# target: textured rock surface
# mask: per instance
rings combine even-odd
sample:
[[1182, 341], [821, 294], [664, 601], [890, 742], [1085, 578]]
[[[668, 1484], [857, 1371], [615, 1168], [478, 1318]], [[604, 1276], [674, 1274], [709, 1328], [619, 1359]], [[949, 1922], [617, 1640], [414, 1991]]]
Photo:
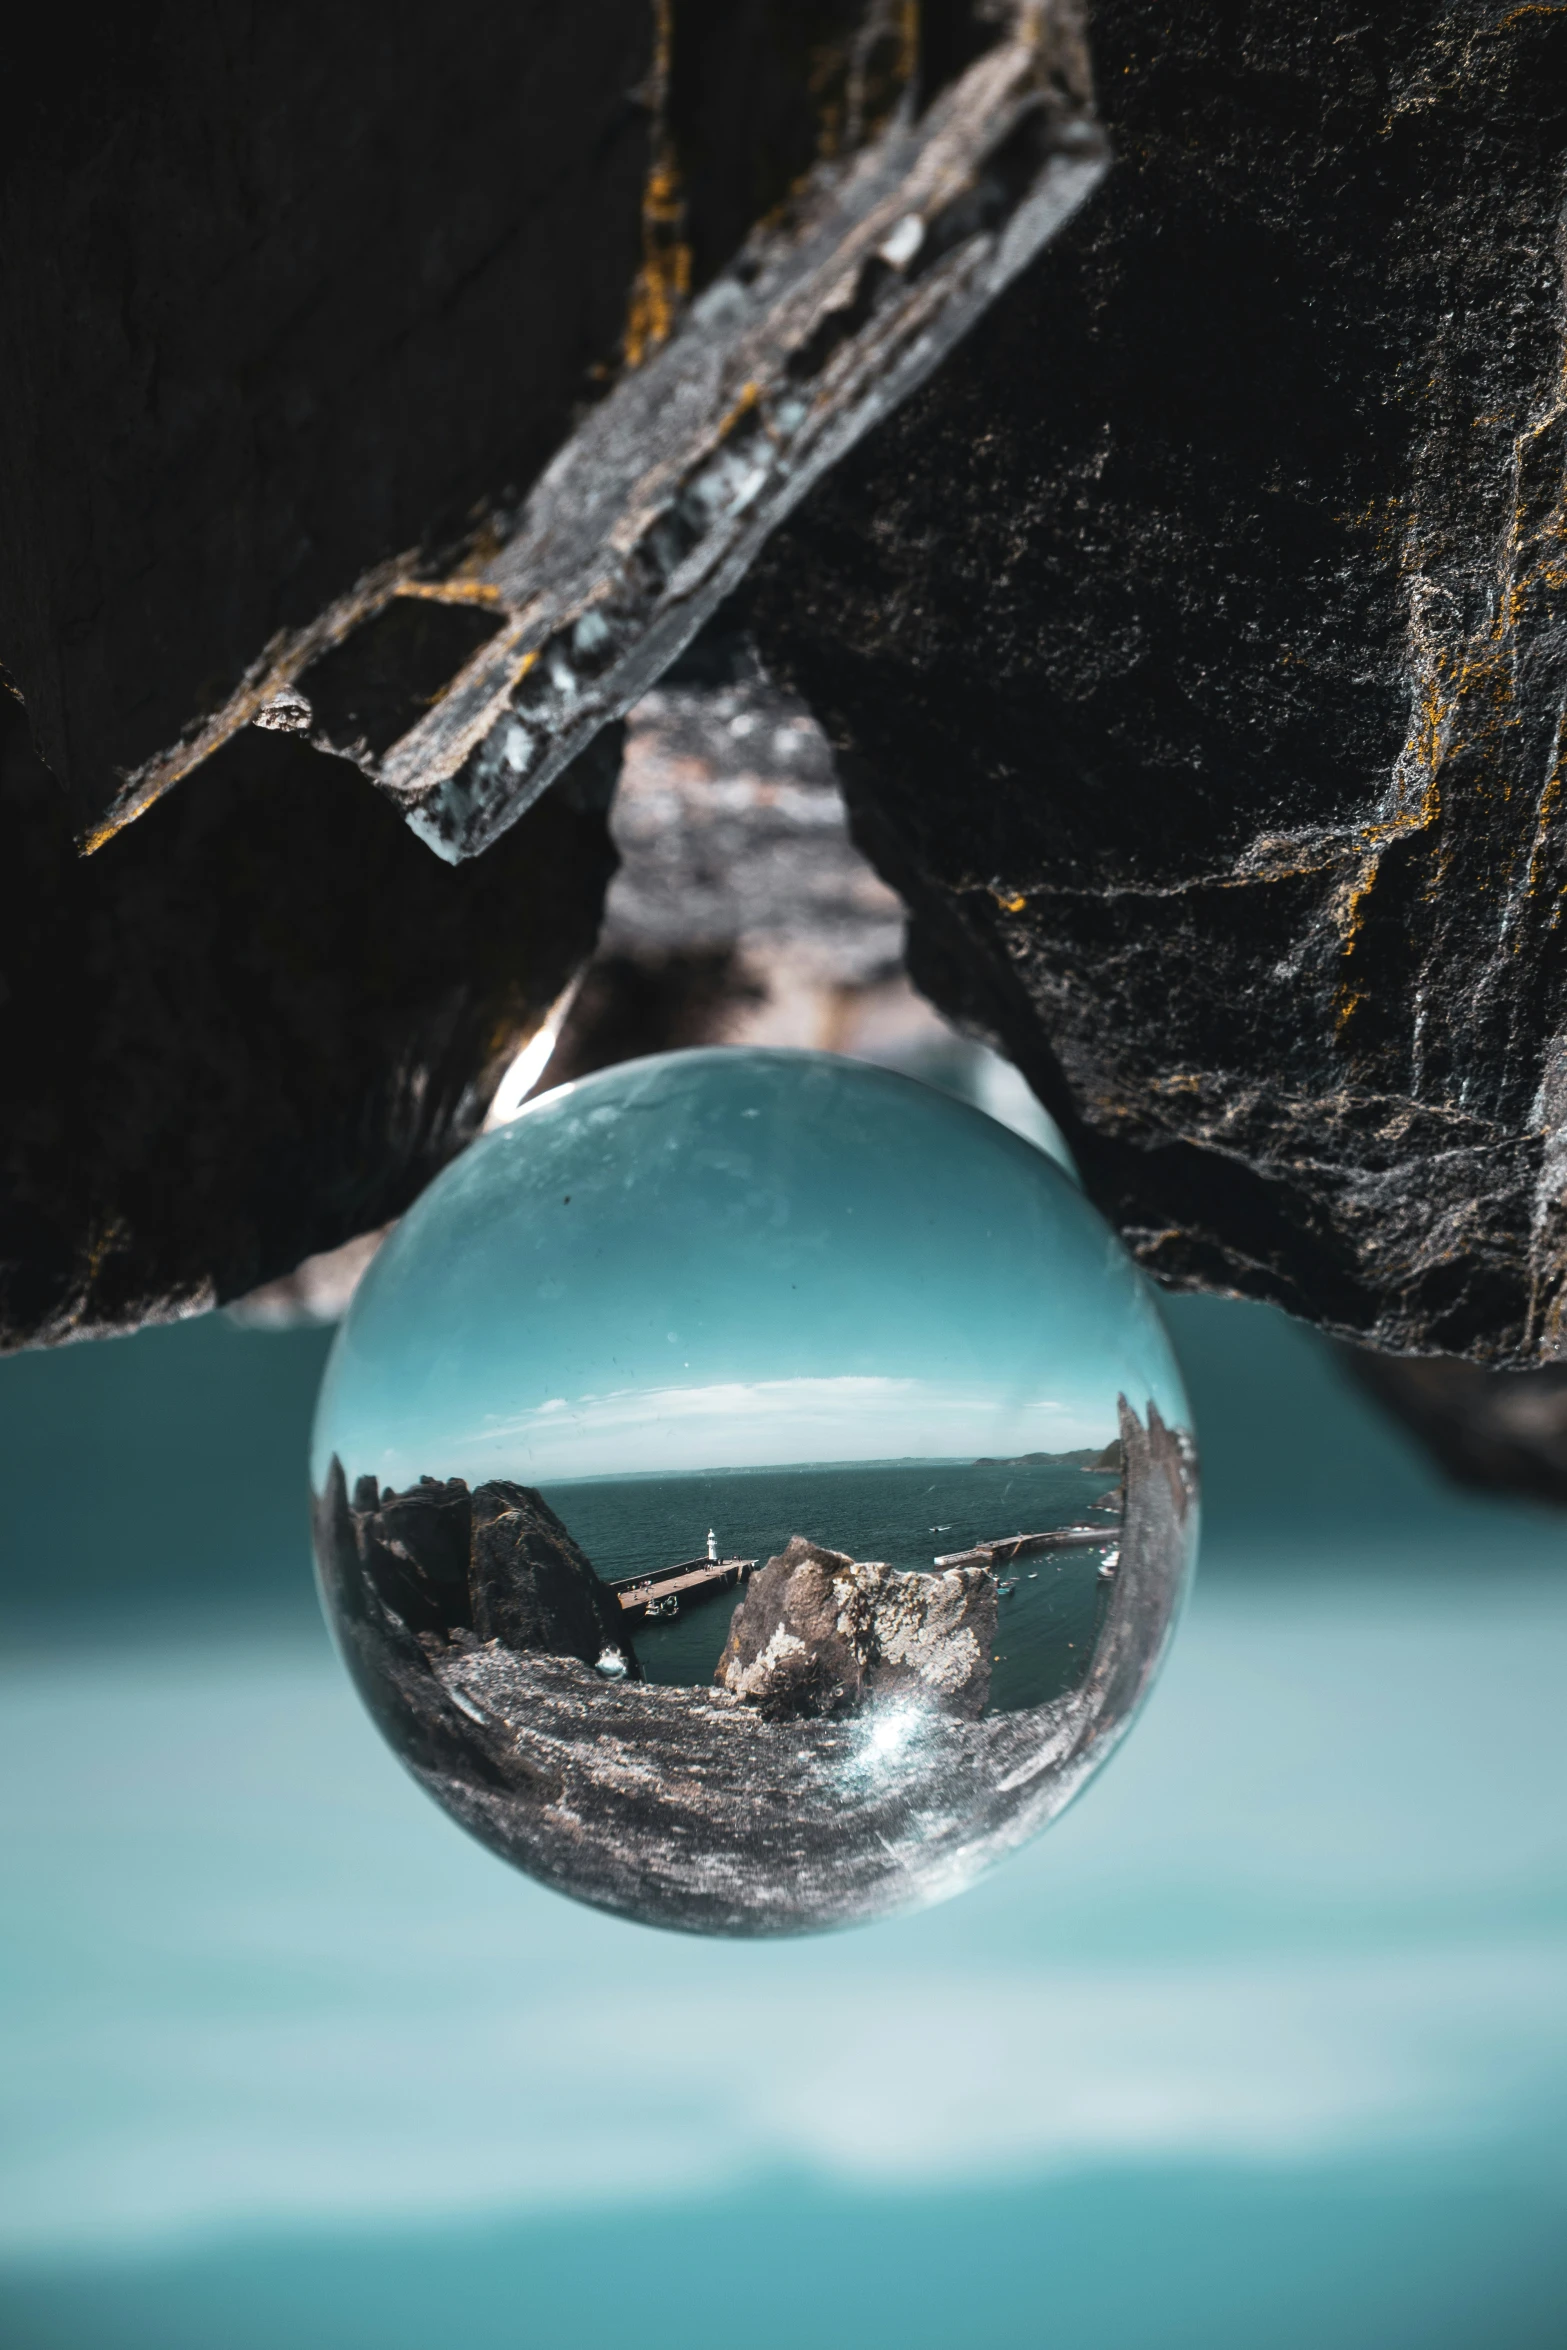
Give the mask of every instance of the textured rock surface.
[[[869, 2], [847, 47], [852, 61], [883, 51], [880, 96], [853, 62], [859, 97], [803, 177], [762, 214], [733, 264], [590, 412], [523, 500], [489, 507], [473, 542], [425, 579], [423, 591], [490, 623], [491, 640], [389, 725], [382, 740], [353, 747], [315, 729], [316, 636], [281, 646], [210, 723], [213, 741], [279, 695], [314, 738], [357, 759], [441, 855], [478, 855], [565, 770], [602, 724], [623, 717], [737, 585], [768, 535], [841, 455], [912, 392], [1097, 184], [1107, 164], [1073, 0], [986, 0], [984, 52], [942, 89], [920, 70], [923, 10]], [[374, 636], [402, 579], [356, 588], [351, 624]], [[675, 60], [684, 48], [677, 4], [661, 8], [660, 83], [667, 24]], [[177, 779], [166, 760], [133, 787], [142, 796]], [[822, 63], [807, 50], [809, 82], [819, 87]]]
[[[330, 1482], [326, 1506], [340, 1515], [344, 1507], [361, 1578], [430, 1655], [454, 1644], [465, 1652], [487, 1643], [595, 1664], [606, 1649], [614, 1650], [631, 1679], [641, 1675], [618, 1602], [601, 1582], [586, 1554], [536, 1490], [505, 1480], [492, 1480], [471, 1491], [463, 1480], [422, 1479], [416, 1488], [378, 1493], [373, 1476], [357, 1479], [351, 1504], [334, 1500], [341, 1471]], [[344, 1539], [339, 1531], [328, 1544], [336, 1556]]]
[[872, 1592], [874, 1649], [867, 1677], [868, 1694], [882, 1700], [907, 1695], [964, 1719], [978, 1719], [988, 1705], [997, 1621], [997, 1584], [989, 1569], [956, 1568], [937, 1574], [909, 1574], [883, 1567]]
[[[823, 487], [766, 558], [749, 605], [763, 640], [840, 744], [861, 839], [914, 911], [914, 970], [949, 1012], [998, 1038], [1066, 1126], [1091, 1191], [1162, 1279], [1246, 1291], [1375, 1344], [1536, 1362], [1558, 1349], [1567, 1254], [1567, 1030], [1560, 732], [1566, 694], [1560, 218], [1567, 129], [1567, 18], [1559, 7], [1423, 0], [1289, 12], [1257, 0], [1089, 0], [1087, 23], [1116, 166], [1097, 194], [921, 395]], [[857, 136], [898, 81], [896, 10], [678, 0], [662, 96], [648, 0], [583, 9], [340, 10], [325, 29], [289, 4], [265, 17], [144, 10], [87, 44], [54, 20], [6, 148], [0, 251], [20, 364], [0, 387], [0, 642], [56, 781], [8, 733], [0, 948], [0, 1344], [110, 1330], [240, 1292], [391, 1216], [475, 1123], [495, 1066], [582, 957], [603, 847], [560, 806], [446, 894], [401, 866], [331, 760], [275, 733], [224, 750], [76, 877], [61, 859], [142, 757], [223, 700], [273, 631], [305, 623], [381, 559], [462, 539], [476, 499], [525, 486], [638, 336], [644, 349], [832, 134]], [[321, 736], [359, 757], [480, 645], [484, 612], [414, 600], [316, 665]], [[922, 13], [932, 84], [970, 63], [1000, 19], [934, 0]], [[733, 970], [675, 971], [671, 1021], [707, 1019]]]
[[472, 1546], [469, 1574], [473, 1629], [481, 1641], [497, 1641], [510, 1652], [535, 1652], [595, 1664], [606, 1649], [616, 1654], [633, 1679], [641, 1676], [618, 1602], [599, 1579], [585, 1553], [536, 1491], [501, 1480], [481, 1485], [473, 1495]]
[[567, 431], [595, 367], [615, 363], [641, 246], [652, 119], [636, 94], [650, 64], [655, 19], [647, 0], [604, 0], [565, 12], [543, 0], [455, 0], [436, 12], [403, 0], [342, 0], [328, 14], [295, 0], [195, 11], [155, 0], [132, 12], [36, 16], [8, 120], [0, 236], [8, 341], [27, 355], [0, 380], [0, 655], [24, 688], [37, 741], [84, 828], [104, 809], [119, 780], [228, 691], [277, 630], [304, 624], [371, 564], [461, 529], [476, 498], [529, 479]]
[[907, 1693], [958, 1717], [977, 1720], [988, 1700], [997, 1615], [996, 1578], [986, 1569], [953, 1569], [942, 1575], [902, 1572], [879, 1562], [859, 1562], [797, 1536], [752, 1579], [736, 1612], [714, 1676], [715, 1684], [777, 1721], [849, 1713], [869, 1699]]
[[399, 1213], [481, 1123], [498, 1078], [590, 952], [612, 856], [601, 811], [573, 792], [552, 794], [489, 858], [457, 871], [439, 865], [353, 769], [251, 729], [208, 765], [198, 789], [174, 793], [89, 860], [76, 855], [63, 798], [31, 753], [17, 706], [0, 694], [0, 1347], [98, 1334], [224, 1302]]
[[423, 1479], [419, 1487], [378, 1497], [374, 1478], [359, 1479], [354, 1496], [360, 1551], [366, 1571], [385, 1602], [400, 1614], [411, 1631], [445, 1636], [451, 1627], [474, 1624], [469, 1579], [474, 1504], [465, 1481]]
[[941, 1005], [998, 1035], [1066, 1127], [1091, 1191], [1161, 1279], [1243, 1291], [1377, 1344], [1524, 1362], [1557, 1347], [1567, 1247], [1567, 982], [1561, 727], [1567, 684], [1561, 208], [1567, 137], [1567, 11], [1445, 0], [1281, 10], [1266, 0], [1196, 0], [1172, 14], [1137, 0], [1093, 0], [1088, 16], [1100, 100], [1119, 161], [1098, 193], [918, 398], [843, 466], [766, 554], [750, 606], [764, 645], [839, 744], [860, 840], [914, 909], [913, 970]]
[[842, 1924], [955, 1887], [999, 1850], [1024, 1841], [1058, 1813], [1125, 1732], [1163, 1654], [1192, 1531], [1195, 1480], [1190, 1439], [1150, 1410], [1146, 1428], [1122, 1402], [1128, 1488], [1119, 1567], [1090, 1666], [1076, 1689], [1048, 1705], [973, 1721], [922, 1710], [917, 1735], [889, 1743], [877, 1736], [878, 1714], [774, 1722], [726, 1692], [606, 1682], [580, 1663], [452, 1642], [431, 1659], [387, 1610], [365, 1574], [340, 1468], [315, 1506], [318, 1556], [348, 1666], [382, 1732], [430, 1794], [482, 1841], [545, 1882], [611, 1911], [687, 1929], [761, 1936]]
[[534, 1796], [541, 1784], [537, 1768], [471, 1712], [458, 1706], [437, 1680], [424, 1645], [380, 1587], [376, 1547], [362, 1539], [363, 1514], [351, 1507], [341, 1466], [334, 1461], [324, 1492], [314, 1500], [315, 1552], [323, 1592], [347, 1668], [378, 1730], [416, 1773], [455, 1774], [466, 1784]]
[[755, 1706], [771, 1721], [823, 1717], [854, 1711], [863, 1696], [872, 1637], [870, 1596], [857, 1586], [854, 1560], [796, 1536], [756, 1574], [737, 1608], [713, 1678], [716, 1686]]
[[[521, 811], [524, 770], [543, 787], [655, 677], [700, 621], [699, 546], [716, 602], [795, 494], [927, 372], [1103, 169], [1070, 5], [797, 0], [601, 0], [577, 9], [464, 0], [441, 12], [348, 0], [326, 27], [292, 0], [258, 15], [232, 3], [199, 24], [165, 0], [84, 41], [64, 22], [39, 25], [0, 180], [0, 300], [19, 363], [0, 386], [0, 645], [84, 839], [107, 838], [252, 721], [304, 733], [425, 812], [427, 837], [471, 854]], [[606, 686], [650, 630], [663, 633], [622, 693]], [[698, 312], [690, 304], [745, 240], [747, 256]]]
[[[576, 10], [464, 0], [441, 12], [349, 1], [325, 24], [290, 0], [260, 15], [227, 1], [200, 19], [163, 3], [99, 24], [38, 20], [0, 167], [0, 310], [13, 359], [0, 382], [0, 887], [0, 1346], [120, 1329], [246, 1292], [387, 1222], [477, 1124], [499, 1069], [587, 954], [603, 880], [604, 841], [571, 794], [614, 760], [607, 734], [556, 791], [558, 805], [457, 887], [400, 861], [377, 812], [345, 801], [345, 763], [373, 766], [499, 631], [482, 570], [552, 452], [655, 359], [684, 310], [819, 161], [841, 178], [915, 85], [928, 101], [1006, 34], [1007, 11], [937, 0], [914, 12], [876, 0], [600, 0]], [[918, 306], [959, 248], [933, 229], [921, 261], [860, 256], [873, 309], [897, 280]], [[829, 333], [796, 354], [833, 381], [842, 315], [827, 302]], [[1024, 185], [1004, 173], [978, 204], [994, 231]], [[745, 400], [718, 418], [729, 457], [757, 423]], [[66, 870], [70, 835], [100, 844], [90, 874]], [[261, 689], [289, 645], [300, 655], [288, 692]], [[689, 514], [652, 534], [675, 563]]]

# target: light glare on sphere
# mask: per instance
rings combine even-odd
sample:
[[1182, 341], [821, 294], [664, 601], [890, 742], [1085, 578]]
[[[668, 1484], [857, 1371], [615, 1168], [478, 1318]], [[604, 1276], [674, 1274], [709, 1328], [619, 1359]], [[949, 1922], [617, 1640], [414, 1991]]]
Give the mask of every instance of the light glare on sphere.
[[318, 1407], [313, 1457], [317, 1562], [325, 1604], [348, 1668], [382, 1733], [428, 1792], [486, 1845], [559, 1890], [649, 1923], [752, 1935], [842, 1925], [952, 1892], [1051, 1820], [1116, 1745], [1157, 1671], [1196, 1544], [1195, 1459], [1180, 1380], [1148, 1284], [1072, 1182], [1032, 1145], [968, 1106], [901, 1076], [819, 1054], [711, 1049], [628, 1063], [545, 1096], [473, 1147], [424, 1194], [377, 1256], [336, 1339]]

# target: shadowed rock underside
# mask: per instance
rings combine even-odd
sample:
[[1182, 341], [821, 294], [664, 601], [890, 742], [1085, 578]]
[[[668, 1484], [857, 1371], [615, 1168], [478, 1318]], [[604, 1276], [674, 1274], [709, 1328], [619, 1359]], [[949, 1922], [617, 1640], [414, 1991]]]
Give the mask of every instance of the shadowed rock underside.
[[457, 870], [440, 865], [350, 766], [250, 729], [207, 764], [200, 791], [173, 793], [90, 860], [77, 856], [65, 803], [29, 748], [19, 710], [0, 698], [0, 1349], [101, 1335], [208, 1309], [398, 1215], [480, 1127], [501, 1074], [546, 1018], [590, 952], [613, 857], [603, 813], [618, 745], [606, 739], [583, 775], [531, 811], [491, 856]]

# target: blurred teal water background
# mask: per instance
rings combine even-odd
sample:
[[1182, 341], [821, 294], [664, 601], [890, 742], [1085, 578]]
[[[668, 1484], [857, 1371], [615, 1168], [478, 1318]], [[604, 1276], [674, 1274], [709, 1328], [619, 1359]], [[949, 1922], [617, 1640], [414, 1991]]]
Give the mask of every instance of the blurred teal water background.
[[303, 1459], [323, 1336], [242, 1333], [220, 1319], [0, 1364], [0, 1912], [0, 2338], [9, 2350], [664, 2350], [1053, 2348], [1560, 2350], [1567, 2321], [1567, 1520], [1452, 1495], [1359, 1400], [1308, 1336], [1259, 1309], [1179, 1300], [1171, 1313], [1204, 1439], [1208, 1532], [1199, 1584], [1167, 1674], [1133, 1739], [1062, 1824], [976, 1890], [946, 1907], [828, 1940], [763, 1947], [688, 1942], [607, 1921], [529, 1886], [465, 1842], [401, 1774], [361, 1717], [317, 1623], [304, 1532]]

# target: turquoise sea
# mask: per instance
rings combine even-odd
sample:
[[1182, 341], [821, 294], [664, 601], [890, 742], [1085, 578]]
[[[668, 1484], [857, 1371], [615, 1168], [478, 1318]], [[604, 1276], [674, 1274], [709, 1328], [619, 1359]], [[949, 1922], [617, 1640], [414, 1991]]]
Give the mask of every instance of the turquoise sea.
[[1055, 1829], [956, 1902], [847, 1934], [773, 1945], [704, 1943], [616, 1923], [535, 1888], [467, 1841], [395, 1765], [349, 1693], [316, 1613], [305, 1535], [305, 1450], [320, 1338], [240, 1333], [217, 1319], [0, 1365], [0, 2341], [11, 2350], [782, 2350], [1561, 2350], [1567, 2316], [1567, 1520], [1452, 1492], [1346, 1384], [1310, 1335], [1258, 1310], [1196, 1299], [1171, 1308], [1205, 1453], [1205, 1559], [1167, 1670], [1126, 1746]]

